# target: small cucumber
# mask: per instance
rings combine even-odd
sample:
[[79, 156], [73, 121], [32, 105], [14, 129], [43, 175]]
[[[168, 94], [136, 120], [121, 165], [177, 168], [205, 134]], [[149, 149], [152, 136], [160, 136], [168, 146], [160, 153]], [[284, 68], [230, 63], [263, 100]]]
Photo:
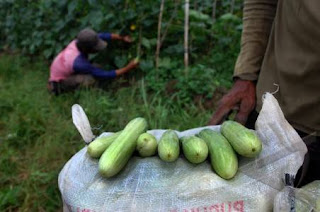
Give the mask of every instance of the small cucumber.
[[208, 129], [204, 129], [199, 133], [199, 137], [201, 138], [207, 143], [210, 155], [211, 164], [213, 168], [219, 176], [225, 179], [230, 179], [234, 177], [237, 172], [238, 168], [238, 161], [237, 156], [233, 149], [229, 143], [226, 139], [221, 133]]
[[205, 141], [195, 136], [191, 136], [189, 137], [185, 137], [181, 139], [182, 147], [183, 152], [185, 157], [186, 157], [189, 162], [196, 164], [203, 162], [206, 159], [208, 155], [208, 147]]
[[143, 133], [138, 137], [136, 150], [138, 151], [139, 155], [143, 157], [147, 157], [151, 156], [155, 154], [157, 150], [157, 146], [158, 146], [156, 138], [152, 135], [148, 133]]
[[171, 162], [176, 161], [180, 153], [180, 147], [179, 140], [178, 136], [175, 131], [171, 130], [167, 130], [167, 131], [163, 133], [162, 137], [160, 139], [158, 146], [158, 152], [159, 156], [163, 161], [167, 162]]
[[97, 138], [88, 145], [87, 149], [87, 153], [93, 158], [99, 158], [103, 153], [111, 144], [120, 134], [120, 132], [118, 132], [107, 136], [99, 137]]

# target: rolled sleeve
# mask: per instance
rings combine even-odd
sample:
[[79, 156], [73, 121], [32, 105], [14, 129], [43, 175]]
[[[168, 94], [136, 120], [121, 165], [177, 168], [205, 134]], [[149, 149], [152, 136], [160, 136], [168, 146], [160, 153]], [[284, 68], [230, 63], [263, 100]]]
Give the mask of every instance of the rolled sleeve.
[[268, 42], [273, 22], [275, 15], [278, 0], [247, 0], [244, 2], [243, 19], [243, 30], [241, 40], [241, 50], [236, 62], [235, 67], [234, 73], [234, 77], [240, 78], [246, 80], [257, 80], [264, 56]]

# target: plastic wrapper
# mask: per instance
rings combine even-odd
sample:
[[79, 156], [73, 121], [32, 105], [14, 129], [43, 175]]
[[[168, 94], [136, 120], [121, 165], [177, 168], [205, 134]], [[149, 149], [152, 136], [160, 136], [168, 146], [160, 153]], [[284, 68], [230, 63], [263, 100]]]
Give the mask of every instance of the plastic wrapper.
[[294, 188], [290, 186], [286, 186], [282, 191], [278, 193], [274, 201], [274, 212], [285, 212], [289, 211], [302, 212], [320, 212], [320, 181], [317, 180], [304, 186], [301, 188]]

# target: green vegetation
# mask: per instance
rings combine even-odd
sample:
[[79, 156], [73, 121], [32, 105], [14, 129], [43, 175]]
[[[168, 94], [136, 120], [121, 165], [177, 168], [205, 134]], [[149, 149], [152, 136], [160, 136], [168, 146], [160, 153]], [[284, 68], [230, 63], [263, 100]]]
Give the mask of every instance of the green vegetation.
[[[220, 88], [224, 89], [230, 87], [234, 63], [240, 47], [241, 21], [241, 1], [236, 1], [233, 14], [229, 13], [229, 0], [218, 1], [215, 21], [211, 19], [212, 1], [206, 0], [195, 0], [190, 7], [190, 35], [189, 39], [190, 55], [189, 68], [186, 75], [183, 64], [184, 1], [166, 1], [162, 25], [162, 34], [166, 33], [160, 53], [159, 68], [155, 67], [155, 53], [160, 2], [144, 0], [112, 0], [108, 1], [92, 0], [81, 1], [73, 0], [67, 1], [51, 0], [24, 1], [2, 0], [0, 4], [0, 152], [0, 211], [60, 211], [62, 204], [57, 182], [59, 172], [70, 157], [85, 146], [71, 119], [71, 106], [77, 102], [83, 107], [89, 119], [95, 135], [108, 131], [119, 131], [131, 120], [138, 116], [146, 118], [151, 129], [164, 128], [182, 130], [206, 125], [214, 109], [215, 102], [221, 97]], [[135, 41], [133, 45], [127, 46], [120, 43], [111, 43], [106, 51], [91, 58], [95, 62], [102, 64], [107, 70], [124, 66], [129, 60], [139, 56], [140, 68], [133, 72], [113, 82], [106, 82], [94, 88], [85, 88], [56, 97], [49, 94], [46, 89], [49, 72], [48, 67], [54, 56], [69, 42], [74, 38], [79, 30], [88, 26], [96, 30], [102, 30], [131, 35]]]
[[[147, 0], [141, 1], [125, 0], [127, 1], [114, 0], [105, 2], [97, 0], [79, 1], [75, 0], [65, 1], [54, 0], [22, 1], [2, 0], [0, 4], [0, 49], [19, 49], [24, 53], [30, 55], [40, 55], [50, 60], [73, 39], [81, 29], [89, 26], [98, 31], [107, 31], [132, 36], [134, 45], [126, 45], [120, 42], [111, 42], [107, 50], [90, 58], [101, 65], [106, 69], [114, 69], [122, 67], [137, 56], [140, 58], [140, 68], [138, 73], [133, 74], [138, 81], [143, 75], [146, 80], [145, 87], [155, 92], [166, 92], [166, 87], [175, 92], [184, 103], [190, 102], [195, 94], [210, 98], [216, 88], [221, 86], [226, 87], [230, 86], [234, 63], [236, 57], [239, 51], [239, 40], [242, 27], [240, 7], [242, 1], [236, 1], [234, 14], [229, 13], [229, 0], [218, 1], [215, 20], [211, 18], [212, 8], [212, 0], [198, 1], [193, 2], [190, 7], [190, 24], [189, 36], [190, 68], [186, 75], [183, 63], [184, 45], [184, 0], [166, 1], [161, 26], [161, 47], [158, 68], [155, 67], [155, 53], [157, 42], [157, 29], [160, 4]], [[203, 86], [205, 80], [209, 83]]]
[[0, 60], [0, 109], [1, 113], [0, 120], [0, 167], [1, 171], [0, 180], [0, 210], [13, 210], [18, 208], [23, 211], [36, 211], [40, 210], [55, 211], [62, 205], [57, 183], [57, 179], [59, 172], [70, 157], [85, 146], [71, 119], [71, 106], [76, 103], [81, 104], [89, 118], [95, 135], [98, 135], [104, 131], [119, 131], [133, 118], [139, 116], [146, 117], [151, 129], [168, 128], [183, 130], [205, 125], [213, 110], [204, 110], [193, 104], [182, 106], [179, 99], [175, 100], [171, 97], [164, 97], [156, 93], [148, 94], [145, 89], [143, 81], [132, 84], [128, 87], [116, 88], [117, 82], [112, 84], [110, 91], [106, 91], [98, 88], [78, 90], [74, 93], [68, 93], [57, 97], [49, 95], [46, 89], [46, 80], [48, 76], [48, 67], [42, 62], [35, 63], [21, 56], [2, 56]]

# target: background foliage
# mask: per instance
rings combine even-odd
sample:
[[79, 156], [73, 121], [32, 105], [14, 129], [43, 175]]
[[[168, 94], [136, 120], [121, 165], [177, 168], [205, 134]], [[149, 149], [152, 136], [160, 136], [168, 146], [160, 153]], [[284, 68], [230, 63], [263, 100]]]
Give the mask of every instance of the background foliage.
[[[231, 14], [231, 0], [217, 0], [216, 19], [212, 18], [212, 0], [192, 0], [190, 7], [190, 67], [186, 76], [183, 64], [184, 0], [169, 0], [165, 2], [162, 26], [162, 33], [166, 35], [161, 49], [159, 66], [157, 70], [154, 64], [160, 1], [142, 0], [70, 0], [66, 1], [54, 0], [0, 0], [0, 136], [0, 211], [60, 211], [62, 204], [57, 184], [58, 173], [69, 158], [84, 146], [78, 133], [72, 123], [70, 109], [75, 102], [83, 106], [93, 127], [94, 134], [98, 135], [104, 131], [118, 131], [133, 117], [140, 116], [147, 118], [150, 128], [169, 128], [182, 130], [205, 125], [213, 111], [215, 103], [221, 95], [221, 89], [230, 87], [234, 63], [240, 46], [242, 1], [236, 0]], [[48, 76], [48, 67], [53, 57], [67, 45], [77, 35], [78, 31], [88, 26], [98, 31], [107, 31], [132, 36], [135, 42], [131, 45], [125, 45], [120, 42], [111, 42], [107, 50], [91, 57], [93, 61], [102, 64], [107, 70], [122, 67], [131, 59], [139, 55], [141, 60], [139, 69], [113, 82], [104, 82], [98, 88], [82, 89], [56, 97], [48, 94], [46, 87]]]
[[[135, 42], [129, 46], [119, 42], [113, 42], [105, 52], [90, 57], [96, 62], [104, 65], [105, 69], [111, 69], [123, 67], [133, 58], [137, 56], [141, 57], [140, 71], [132, 75], [139, 79], [144, 76], [147, 82], [146, 87], [154, 91], [164, 90], [168, 82], [174, 79], [176, 80], [175, 87], [179, 89], [179, 95], [187, 102], [191, 100], [194, 95], [201, 94], [212, 96], [215, 88], [219, 86], [229, 86], [233, 70], [233, 64], [239, 50], [239, 39], [241, 31], [241, 1], [236, 1], [235, 5], [234, 14], [229, 13], [231, 0], [217, 1], [216, 20], [211, 17], [213, 0], [197, 0], [191, 1], [190, 12], [190, 34], [189, 41], [191, 70], [189, 76], [185, 76], [183, 64], [184, 1], [180, 0], [165, 1], [165, 5], [162, 26], [162, 34], [166, 34], [161, 51], [159, 69], [156, 70], [154, 66], [158, 18], [160, 1], [142, 0], [138, 1], [128, 0], [112, 0], [108, 1], [96, 0], [71, 0], [67, 1], [53, 0], [1, 0], [0, 5], [0, 33], [2, 37], [0, 43], [0, 48], [20, 49], [24, 53], [30, 55], [40, 55], [50, 60], [66, 46], [77, 34], [83, 28], [90, 27], [98, 31], [107, 31], [122, 34], [128, 34], [132, 36]], [[208, 86], [200, 86], [204, 80], [208, 82]]]

